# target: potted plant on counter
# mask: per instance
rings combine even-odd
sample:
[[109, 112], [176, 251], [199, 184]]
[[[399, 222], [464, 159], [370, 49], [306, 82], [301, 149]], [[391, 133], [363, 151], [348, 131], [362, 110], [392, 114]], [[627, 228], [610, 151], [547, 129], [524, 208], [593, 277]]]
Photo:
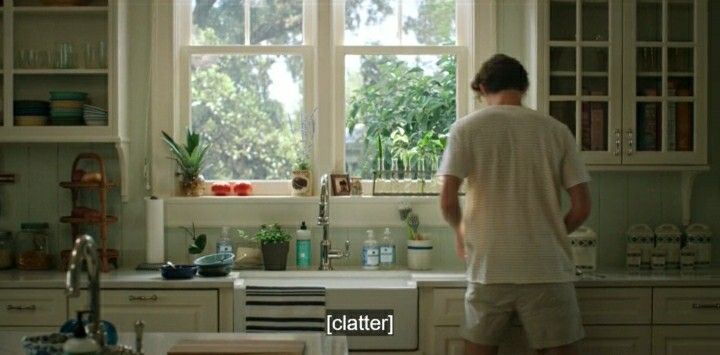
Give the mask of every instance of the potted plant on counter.
[[172, 159], [176, 161], [179, 171], [178, 175], [181, 177], [181, 190], [185, 196], [201, 196], [204, 194], [205, 184], [204, 178], [202, 177], [201, 172], [205, 164], [205, 158], [209, 145], [201, 143], [199, 134], [188, 129], [186, 136], [186, 145], [179, 144], [169, 135], [163, 131], [163, 139], [170, 149], [172, 155]]
[[411, 211], [406, 214], [405, 223], [408, 231], [407, 256], [408, 268], [412, 270], [427, 270], [431, 269], [432, 259], [432, 241], [422, 234], [418, 232], [420, 221], [418, 214]]
[[255, 239], [260, 242], [263, 258], [265, 270], [270, 270], [281, 271], [286, 269], [287, 261], [287, 257], [289, 249], [289, 242], [291, 238], [291, 235], [282, 230], [279, 224], [276, 223], [271, 225], [262, 225], [260, 229], [256, 234]]

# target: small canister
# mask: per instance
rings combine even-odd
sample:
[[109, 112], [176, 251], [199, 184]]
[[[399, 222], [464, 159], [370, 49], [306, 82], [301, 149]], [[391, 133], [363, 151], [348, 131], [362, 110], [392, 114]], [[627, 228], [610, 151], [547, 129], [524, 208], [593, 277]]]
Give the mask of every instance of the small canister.
[[593, 230], [585, 226], [581, 226], [575, 231], [569, 235], [573, 257], [576, 267], [577, 268], [583, 271], [596, 271], [597, 245], [597, 235]]
[[13, 240], [11, 232], [2, 230], [4, 231], [0, 231], [0, 269], [7, 269], [13, 266], [14, 249]]
[[21, 231], [17, 236], [17, 268], [23, 270], [48, 270], [51, 268], [52, 258], [48, 251], [49, 223], [21, 223]]
[[685, 232], [687, 239], [687, 246], [693, 248], [695, 251], [695, 266], [699, 268], [705, 268], [710, 266], [711, 260], [711, 250], [712, 232], [708, 226], [701, 224], [693, 224], [688, 226]]
[[659, 248], [654, 248], [651, 254], [651, 268], [653, 271], [662, 270], [666, 270], [666, 261], [667, 251], [663, 249]]
[[692, 248], [687, 246], [682, 248], [681, 252], [680, 261], [680, 265], [681, 271], [690, 271], [694, 270], [695, 266], [695, 250]]
[[655, 228], [655, 235], [656, 247], [666, 250], [667, 253], [666, 258], [666, 268], [671, 269], [675, 269], [679, 268], [680, 258], [681, 240], [682, 234], [679, 228], [672, 224], [663, 224]]
[[635, 248], [641, 252], [641, 268], [646, 269], [650, 269], [651, 258], [651, 254], [654, 247], [655, 237], [653, 230], [648, 224], [637, 224], [630, 227], [627, 232], [627, 248]]
[[632, 246], [628, 246], [626, 252], [626, 265], [629, 270], [636, 270], [640, 269], [642, 257], [642, 253], [640, 249]]

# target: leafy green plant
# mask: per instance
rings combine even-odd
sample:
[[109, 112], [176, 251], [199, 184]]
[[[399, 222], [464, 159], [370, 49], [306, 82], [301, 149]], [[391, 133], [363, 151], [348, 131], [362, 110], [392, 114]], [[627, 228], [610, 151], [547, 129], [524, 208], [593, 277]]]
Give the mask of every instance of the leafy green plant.
[[280, 243], [287, 242], [291, 240], [292, 236], [284, 231], [282, 229], [279, 224], [276, 223], [271, 225], [267, 225], [263, 224], [260, 229], [257, 233], [255, 237], [261, 244]]
[[186, 227], [181, 228], [190, 236], [192, 240], [192, 244], [189, 245], [188, 249], [188, 253], [193, 254], [199, 254], [203, 252], [206, 246], [207, 242], [207, 238], [206, 234], [201, 234], [197, 235], [194, 223], [193, 222], [191, 229]]
[[180, 170], [180, 174], [184, 181], [191, 181], [200, 175], [205, 164], [205, 158], [209, 145], [201, 143], [199, 134], [194, 132], [188, 128], [186, 136], [186, 145], [179, 144], [169, 135], [163, 131], [163, 140], [168, 146], [172, 155], [172, 159], [176, 161]]
[[[391, 166], [392, 159], [399, 159], [399, 168], [403, 169], [418, 168], [410, 163], [420, 160], [436, 162], [444, 149], [449, 128], [456, 118], [456, 60], [454, 56], [443, 56], [435, 63], [439, 70], [435, 73], [427, 73], [420, 65], [415, 66], [393, 57], [383, 56], [364, 56], [360, 69], [373, 74], [358, 89], [353, 92], [349, 102], [346, 120], [348, 131], [351, 135], [357, 126], [363, 125], [366, 130], [364, 141], [367, 156], [376, 158], [366, 160], [377, 164], [380, 160], [383, 166]], [[370, 176], [374, 164], [366, 164], [358, 173], [364, 176]], [[426, 165], [426, 169], [435, 167]]]

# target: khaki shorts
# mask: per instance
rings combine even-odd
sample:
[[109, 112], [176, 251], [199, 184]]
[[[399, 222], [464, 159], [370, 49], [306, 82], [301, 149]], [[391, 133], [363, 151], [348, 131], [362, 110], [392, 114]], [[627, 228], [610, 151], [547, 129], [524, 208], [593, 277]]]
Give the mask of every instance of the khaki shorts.
[[476, 344], [498, 346], [510, 325], [511, 317], [517, 315], [524, 329], [530, 345], [534, 349], [543, 349], [556, 347], [573, 343], [583, 338], [585, 334], [583, 328], [574, 286], [571, 282], [565, 283], [521, 284], [496, 284], [484, 285], [470, 282], [465, 297], [465, 323], [461, 330], [463, 338]]

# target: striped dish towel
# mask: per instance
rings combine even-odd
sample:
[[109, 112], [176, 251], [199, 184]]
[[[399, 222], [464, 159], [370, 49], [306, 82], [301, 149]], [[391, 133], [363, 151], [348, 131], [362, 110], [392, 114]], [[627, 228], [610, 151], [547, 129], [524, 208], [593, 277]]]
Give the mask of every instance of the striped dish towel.
[[325, 288], [319, 287], [268, 287], [246, 286], [246, 332], [324, 332], [326, 308], [325, 300], [326, 292]]

